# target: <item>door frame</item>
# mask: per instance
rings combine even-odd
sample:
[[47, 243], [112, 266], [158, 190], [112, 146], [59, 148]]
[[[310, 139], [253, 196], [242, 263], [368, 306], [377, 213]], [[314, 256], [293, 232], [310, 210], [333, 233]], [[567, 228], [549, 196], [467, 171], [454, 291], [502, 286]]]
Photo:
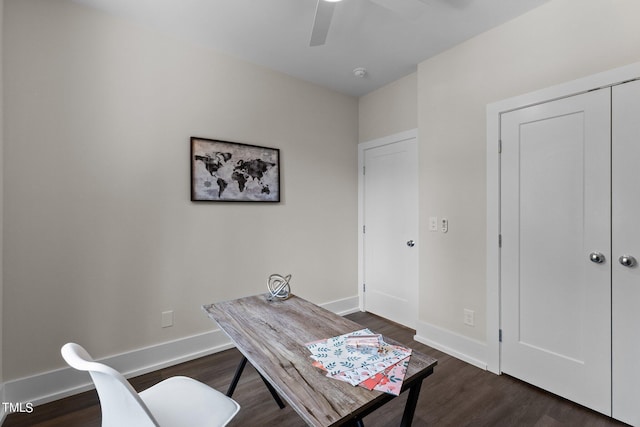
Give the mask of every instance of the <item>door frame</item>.
[[501, 260], [499, 242], [501, 229], [500, 208], [501, 199], [500, 188], [500, 137], [501, 115], [507, 112], [587, 92], [591, 90], [614, 86], [628, 81], [640, 79], [640, 62], [632, 64], [526, 94], [517, 96], [493, 103], [487, 105], [487, 147], [487, 222], [486, 226], [487, 232], [486, 298], [487, 302], [486, 312], [487, 370], [496, 374], [501, 374], [500, 351], [501, 303], [500, 264]]
[[[418, 129], [412, 129], [410, 130], [401, 132], [384, 137], [364, 142], [358, 143], [358, 226], [357, 230], [358, 236], [358, 287], [359, 309], [363, 312], [365, 308], [364, 295], [364, 236], [364, 176], [363, 171], [365, 160], [365, 152], [366, 150], [396, 143], [416, 138], [417, 148], [419, 152]], [[418, 272], [418, 280], [417, 287], [419, 282], [419, 269]], [[414, 249], [419, 250], [419, 245]], [[416, 322], [417, 320], [417, 312], [416, 314]]]

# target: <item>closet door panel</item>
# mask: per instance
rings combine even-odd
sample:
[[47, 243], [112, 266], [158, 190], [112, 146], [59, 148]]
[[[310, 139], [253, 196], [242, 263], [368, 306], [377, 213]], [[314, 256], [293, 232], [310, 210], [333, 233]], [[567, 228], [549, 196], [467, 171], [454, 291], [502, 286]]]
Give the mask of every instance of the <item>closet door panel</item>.
[[[640, 81], [614, 86], [612, 96], [612, 278], [612, 386], [613, 417], [633, 425], [640, 425], [640, 267], [636, 264], [640, 257]], [[627, 256], [626, 264], [634, 257], [637, 262], [631, 265], [622, 265], [620, 257]]]
[[501, 118], [502, 153], [501, 158], [501, 324], [502, 333], [501, 368], [504, 372], [559, 395], [606, 414], [611, 414], [611, 350], [610, 169], [610, 90], [603, 89], [506, 113]]

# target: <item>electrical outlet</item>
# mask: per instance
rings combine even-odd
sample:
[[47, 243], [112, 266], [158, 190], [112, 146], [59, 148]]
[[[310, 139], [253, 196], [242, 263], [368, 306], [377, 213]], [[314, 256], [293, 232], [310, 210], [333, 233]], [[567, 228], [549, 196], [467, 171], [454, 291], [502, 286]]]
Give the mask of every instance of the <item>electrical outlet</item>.
[[170, 311], [166, 311], [162, 312], [161, 319], [161, 327], [164, 328], [173, 326], [173, 312], [171, 309]]
[[436, 217], [429, 217], [429, 231], [433, 232], [437, 232], [438, 230], [438, 218]]
[[464, 324], [473, 327], [475, 323], [474, 321], [474, 317], [475, 313], [473, 310], [465, 309], [464, 310]]

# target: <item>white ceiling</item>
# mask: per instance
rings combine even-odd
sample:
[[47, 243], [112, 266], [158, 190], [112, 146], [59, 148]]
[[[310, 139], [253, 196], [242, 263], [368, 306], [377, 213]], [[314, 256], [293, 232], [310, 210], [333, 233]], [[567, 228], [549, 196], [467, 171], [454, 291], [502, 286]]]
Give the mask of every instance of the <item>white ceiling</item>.
[[[416, 70], [418, 63], [474, 36], [543, 4], [550, 0], [345, 0], [336, 4], [326, 43], [322, 46], [309, 47], [309, 42], [318, 0], [72, 0], [79, 3], [132, 19], [137, 22], [234, 56], [350, 95], [361, 96]], [[364, 78], [354, 77], [353, 70], [357, 67], [363, 67], [368, 71]]]

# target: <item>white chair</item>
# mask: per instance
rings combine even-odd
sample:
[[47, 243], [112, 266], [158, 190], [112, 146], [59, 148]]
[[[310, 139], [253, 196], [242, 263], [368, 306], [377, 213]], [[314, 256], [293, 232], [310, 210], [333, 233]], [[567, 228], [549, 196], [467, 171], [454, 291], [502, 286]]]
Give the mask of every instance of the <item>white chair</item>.
[[94, 361], [84, 348], [74, 343], [67, 343], [62, 347], [61, 352], [64, 359], [70, 366], [78, 370], [89, 372], [95, 385], [100, 400], [102, 415], [102, 427], [206, 427], [221, 427], [227, 425], [239, 411], [240, 407], [235, 401], [216, 390], [202, 383], [187, 377], [177, 376], [169, 378], [141, 392], [137, 393], [127, 380], [117, 371], [106, 365]]

